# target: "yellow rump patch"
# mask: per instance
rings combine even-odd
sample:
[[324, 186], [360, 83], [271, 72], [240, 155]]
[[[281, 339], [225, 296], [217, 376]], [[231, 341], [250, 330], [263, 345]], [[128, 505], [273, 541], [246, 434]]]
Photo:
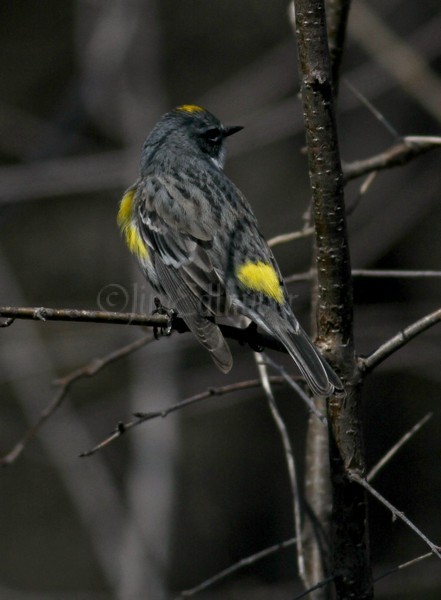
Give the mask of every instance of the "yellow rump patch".
[[187, 104], [176, 107], [178, 108], [175, 109], [182, 112], [190, 113], [201, 112], [205, 112], [205, 109], [196, 105]]
[[283, 289], [280, 283], [278, 275], [272, 265], [259, 261], [255, 263], [248, 261], [236, 269], [236, 275], [238, 279], [244, 287], [256, 292], [261, 292], [277, 301], [280, 305], [284, 300]]
[[134, 186], [128, 190], [124, 195], [121, 201], [117, 217], [117, 222], [123, 233], [127, 244], [130, 251], [140, 259], [148, 259], [148, 252], [144, 242], [141, 237], [137, 228], [134, 222], [133, 208], [133, 202], [136, 190]]

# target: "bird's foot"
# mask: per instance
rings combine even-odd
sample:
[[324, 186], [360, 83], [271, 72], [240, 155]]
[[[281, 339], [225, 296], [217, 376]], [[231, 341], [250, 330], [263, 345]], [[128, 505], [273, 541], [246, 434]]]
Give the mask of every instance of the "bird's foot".
[[246, 329], [247, 335], [247, 340], [248, 344], [252, 350], [259, 353], [263, 352], [264, 348], [258, 341], [258, 335], [257, 326], [255, 322], [251, 322]]
[[155, 339], [159, 339], [160, 336], [167, 336], [171, 335], [172, 329], [172, 323], [173, 319], [177, 316], [177, 312], [173, 309], [168, 308], [163, 306], [160, 299], [157, 297], [154, 298], [155, 309], [152, 314], [155, 315], [155, 314], [164, 315], [168, 317], [168, 324], [164, 326], [153, 326], [153, 332]]

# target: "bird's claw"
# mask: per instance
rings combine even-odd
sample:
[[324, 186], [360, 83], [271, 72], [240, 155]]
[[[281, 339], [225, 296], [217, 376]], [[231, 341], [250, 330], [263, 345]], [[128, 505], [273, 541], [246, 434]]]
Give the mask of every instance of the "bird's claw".
[[178, 315], [174, 309], [170, 309], [163, 306], [159, 298], [155, 297], [154, 299], [155, 309], [152, 314], [155, 315], [155, 314], [164, 315], [168, 317], [168, 324], [165, 326], [153, 326], [153, 332], [155, 339], [159, 339], [160, 336], [167, 336], [171, 335], [172, 331], [172, 320]]
[[259, 353], [263, 352], [264, 348], [261, 344], [258, 343], [258, 335], [257, 326], [255, 322], [251, 322], [246, 329], [247, 333], [247, 338], [248, 344], [252, 350]]

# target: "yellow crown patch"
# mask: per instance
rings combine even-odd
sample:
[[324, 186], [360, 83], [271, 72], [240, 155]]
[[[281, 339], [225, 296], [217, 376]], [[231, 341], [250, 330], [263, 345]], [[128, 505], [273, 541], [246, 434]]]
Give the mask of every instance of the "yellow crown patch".
[[183, 112], [185, 112], [191, 114], [197, 112], [205, 112], [205, 109], [196, 105], [186, 104], [177, 107], [176, 110]]
[[248, 261], [236, 269], [236, 274], [238, 279], [243, 286], [248, 289], [256, 292], [260, 292], [272, 298], [281, 305], [283, 302], [284, 296], [282, 287], [279, 280], [278, 274], [272, 265], [259, 261], [255, 263]]

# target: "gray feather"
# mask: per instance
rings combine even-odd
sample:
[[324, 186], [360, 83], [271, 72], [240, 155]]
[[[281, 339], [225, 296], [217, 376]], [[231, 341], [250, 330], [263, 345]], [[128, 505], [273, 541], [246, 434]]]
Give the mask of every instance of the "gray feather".
[[335, 391], [339, 391], [343, 389], [342, 383], [317, 350], [301, 327], [299, 326], [297, 333], [291, 330], [281, 332], [277, 336], [284, 345], [302, 373], [311, 389], [316, 395], [323, 396], [330, 396]]
[[339, 378], [321, 355], [300, 325], [287, 304], [281, 314], [271, 308], [259, 306], [257, 311], [250, 311], [244, 307], [244, 311], [259, 325], [283, 344], [301, 372], [312, 391], [315, 395], [328, 397], [335, 392], [343, 391], [343, 386]]
[[207, 312], [211, 309], [208, 305], [204, 307], [201, 300], [202, 296], [198, 296], [196, 279], [187, 279], [183, 276], [185, 272], [182, 267], [179, 271], [170, 266], [166, 266], [160, 258], [156, 256], [155, 267], [162, 286], [172, 306], [178, 313], [198, 340], [210, 353], [213, 360], [219, 369], [226, 373], [231, 369], [233, 361], [230, 349], [218, 326], [207, 318]]

